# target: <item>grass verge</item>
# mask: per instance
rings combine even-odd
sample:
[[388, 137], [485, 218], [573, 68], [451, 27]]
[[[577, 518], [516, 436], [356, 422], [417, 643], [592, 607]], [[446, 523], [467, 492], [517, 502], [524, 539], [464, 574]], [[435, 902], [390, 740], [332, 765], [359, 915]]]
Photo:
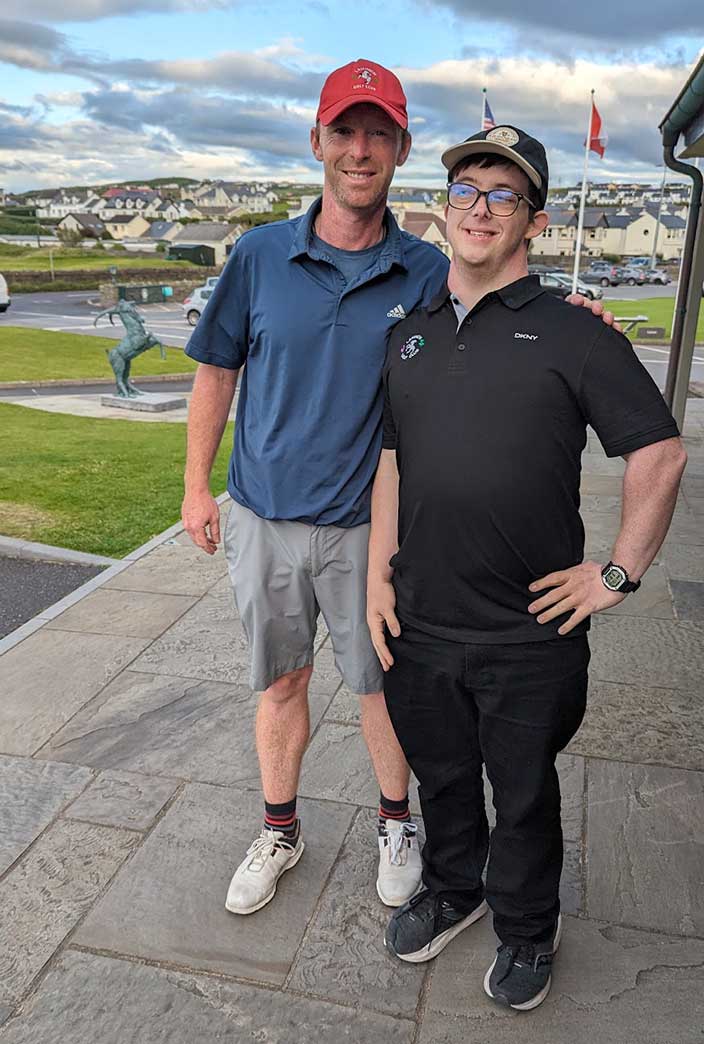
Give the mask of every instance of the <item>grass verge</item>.
[[[182, 424], [93, 419], [46, 413], [0, 402], [0, 532], [6, 535], [112, 557], [122, 557], [178, 520], [182, 495], [186, 427]], [[226, 488], [227, 467], [233, 431], [229, 423], [213, 468], [212, 489], [219, 492]]]
[[[648, 322], [641, 325], [654, 326], [661, 326], [665, 328], [665, 338], [670, 339], [675, 302], [674, 298], [648, 298], [640, 300], [609, 299], [604, 302], [607, 308], [619, 316], [626, 316], [648, 315]], [[700, 306], [696, 340], [698, 344], [704, 342], [704, 309]], [[629, 336], [633, 341], [638, 339], [638, 326]]]
[[4, 251], [0, 244], [0, 269], [4, 274], [25, 271], [50, 271], [52, 261], [55, 272], [67, 272], [73, 270], [108, 270], [112, 265], [117, 268], [116, 282], [123, 281], [134, 270], [164, 269], [165, 267], [184, 270], [188, 272], [198, 271], [198, 267], [188, 260], [178, 261], [166, 261], [164, 255], [159, 253], [149, 256], [145, 256], [126, 251], [112, 251], [96, 249], [86, 251], [68, 248], [52, 250], [53, 259], [48, 248], [27, 248], [25, 252]]
[[[117, 342], [108, 338], [19, 327], [4, 326], [0, 327], [0, 382], [111, 377], [112, 372], [104, 351], [116, 346]], [[162, 360], [156, 347], [135, 358], [132, 364], [131, 376], [142, 377], [195, 371], [197, 364], [187, 356], [180, 347], [167, 348], [166, 360]]]

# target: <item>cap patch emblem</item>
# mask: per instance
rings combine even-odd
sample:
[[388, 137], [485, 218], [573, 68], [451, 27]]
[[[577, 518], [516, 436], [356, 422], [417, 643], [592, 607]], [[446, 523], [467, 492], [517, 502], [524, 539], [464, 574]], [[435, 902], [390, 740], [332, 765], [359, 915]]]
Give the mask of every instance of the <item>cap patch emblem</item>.
[[375, 89], [375, 84], [378, 79], [377, 73], [366, 67], [358, 67], [355, 71], [356, 78], [363, 83], [354, 85], [357, 87], [363, 86], [368, 88]]
[[401, 349], [401, 357], [404, 361], [410, 359], [416, 355], [425, 343], [424, 338], [420, 335], [414, 335], [406, 340]]
[[514, 146], [519, 140], [519, 136], [511, 127], [497, 127], [488, 133], [485, 140], [509, 147]]

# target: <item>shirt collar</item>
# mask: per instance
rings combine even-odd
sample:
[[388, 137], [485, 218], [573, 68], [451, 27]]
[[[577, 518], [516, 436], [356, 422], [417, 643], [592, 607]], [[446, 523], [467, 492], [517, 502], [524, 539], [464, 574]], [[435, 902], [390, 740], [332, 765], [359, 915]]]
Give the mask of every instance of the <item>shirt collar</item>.
[[[386, 229], [386, 234], [383, 247], [378, 260], [379, 270], [386, 271], [395, 263], [407, 270], [404, 246], [401, 231], [391, 211], [387, 208], [385, 212], [384, 220]], [[297, 220], [292, 244], [289, 252], [288, 259], [293, 260], [305, 255], [315, 259], [318, 255], [311, 251], [311, 243], [314, 223], [322, 205], [322, 195], [315, 200], [306, 213]]]
[[[485, 301], [497, 297], [509, 308], [516, 310], [544, 293], [543, 289], [540, 284], [540, 278], [536, 275], [527, 275], [499, 289], [488, 294], [480, 300]], [[432, 300], [428, 308], [431, 313], [440, 309], [448, 300], [451, 293], [446, 282], [442, 289]]]

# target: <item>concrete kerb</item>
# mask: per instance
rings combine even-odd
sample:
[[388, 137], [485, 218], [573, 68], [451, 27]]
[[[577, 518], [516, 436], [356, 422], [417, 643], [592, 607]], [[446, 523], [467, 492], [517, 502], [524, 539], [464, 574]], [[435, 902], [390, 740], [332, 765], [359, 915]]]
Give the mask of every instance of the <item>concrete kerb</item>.
[[[28, 380], [9, 382], [0, 382], [0, 390], [16, 390], [20, 391], [36, 387], [48, 388], [55, 387], [70, 388], [96, 385], [108, 387], [115, 384], [115, 378], [99, 377], [93, 378], [79, 378], [69, 379], [63, 378], [32, 381]], [[192, 379], [195, 374], [195, 370], [185, 373], [165, 374], [149, 376], [145, 375], [137, 375], [139, 382], [164, 383], [181, 381]]]
[[0, 536], [0, 554], [8, 557], [48, 561], [53, 561], [81, 565], [113, 565], [120, 561], [118, 559], [81, 552], [52, 545], [48, 545], [10, 537]]
[[[133, 551], [122, 559], [101, 559], [97, 556], [84, 556], [91, 558], [91, 564], [95, 564], [96, 560], [113, 563], [99, 574], [10, 633], [0, 640], [0, 655], [4, 654], [70, 607], [74, 605], [153, 550], [167, 542], [183, 532], [183, 526], [179, 521]], [[219, 505], [227, 501], [229, 494], [225, 492], [215, 499]], [[34, 545], [40, 547], [49, 547], [46, 545]], [[65, 549], [55, 548], [57, 552]], [[0, 538], [5, 541], [11, 538]]]

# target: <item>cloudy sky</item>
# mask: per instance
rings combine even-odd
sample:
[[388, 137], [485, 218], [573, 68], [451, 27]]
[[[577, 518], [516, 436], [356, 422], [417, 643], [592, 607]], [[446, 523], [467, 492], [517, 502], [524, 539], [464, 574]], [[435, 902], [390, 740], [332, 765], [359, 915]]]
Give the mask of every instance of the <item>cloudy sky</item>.
[[596, 179], [657, 179], [661, 154], [657, 126], [684, 83], [704, 43], [703, 0], [592, 0], [587, 4], [565, 3], [557, 16], [553, 0], [491, 0], [354, 0], [343, 4], [326, 0], [2, 0], [0, 7], [0, 184], [9, 190], [165, 176], [318, 180], [321, 171], [309, 151], [308, 135], [325, 72], [359, 56], [385, 63], [400, 76], [407, 91], [414, 143], [411, 159], [397, 178], [399, 184], [441, 184], [441, 148], [478, 130], [483, 86], [498, 121], [520, 125], [542, 137], [548, 148], [553, 185], [574, 183], [580, 175], [590, 88], [594, 88], [610, 141], [604, 160], [594, 157], [590, 174]]

